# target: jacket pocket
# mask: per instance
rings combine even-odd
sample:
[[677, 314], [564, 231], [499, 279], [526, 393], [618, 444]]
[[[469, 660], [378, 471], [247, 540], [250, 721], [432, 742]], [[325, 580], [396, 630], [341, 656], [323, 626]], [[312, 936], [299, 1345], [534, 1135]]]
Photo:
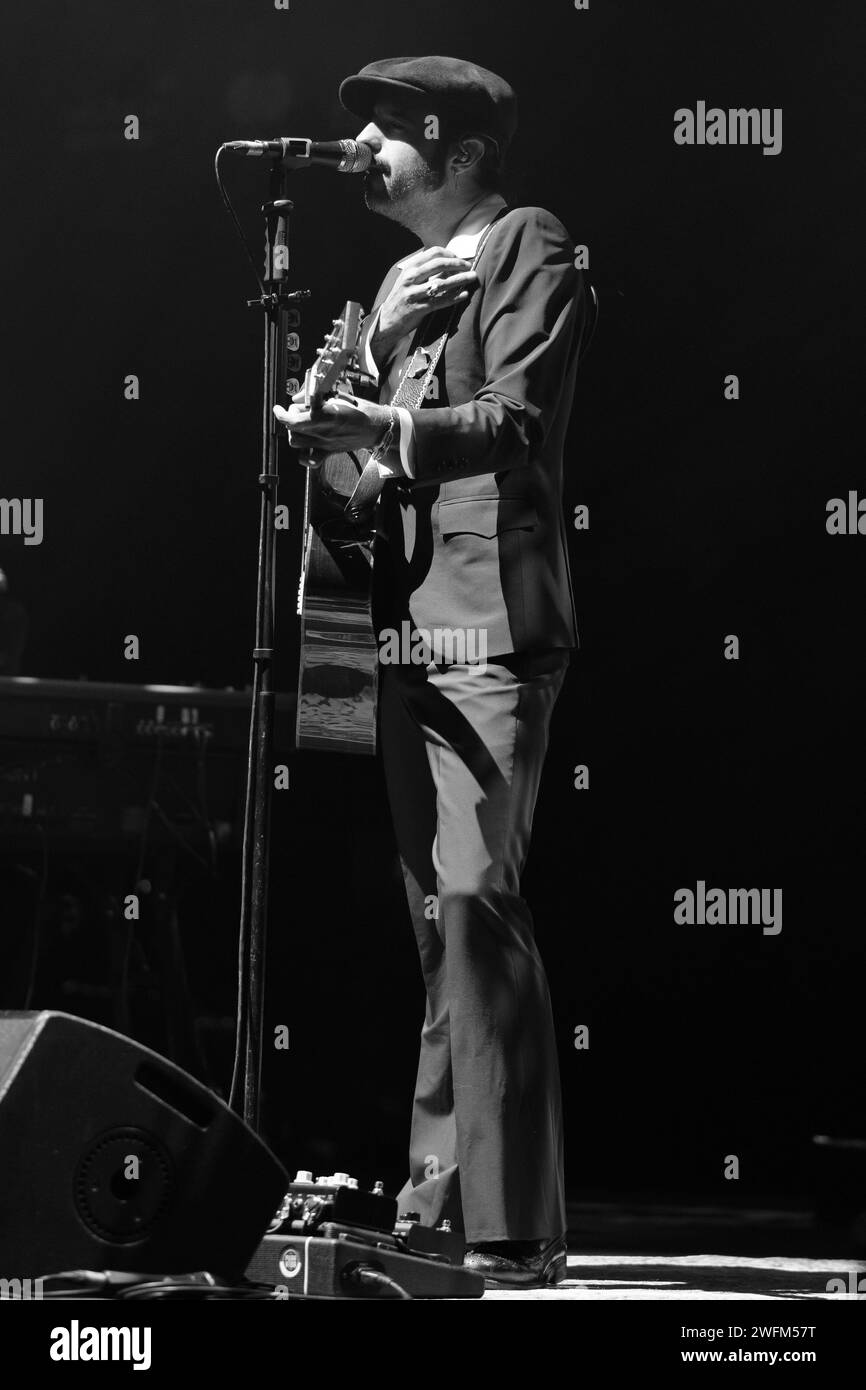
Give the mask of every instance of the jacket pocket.
[[439, 502], [439, 530], [443, 538], [451, 535], [467, 533], [489, 538], [508, 530], [533, 528], [539, 523], [535, 505], [526, 498], [496, 495], [487, 497], [454, 498]]

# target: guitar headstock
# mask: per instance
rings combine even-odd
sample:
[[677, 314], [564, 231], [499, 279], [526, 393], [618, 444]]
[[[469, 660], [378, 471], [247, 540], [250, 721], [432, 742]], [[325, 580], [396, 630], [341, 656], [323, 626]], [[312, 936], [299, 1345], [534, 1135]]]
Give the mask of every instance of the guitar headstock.
[[354, 301], [347, 301], [339, 317], [333, 321], [333, 327], [326, 336], [322, 348], [318, 350], [316, 363], [307, 371], [305, 382], [305, 403], [308, 408], [318, 399], [324, 398], [334, 390], [341, 377], [351, 369], [356, 362], [363, 312], [360, 304]]

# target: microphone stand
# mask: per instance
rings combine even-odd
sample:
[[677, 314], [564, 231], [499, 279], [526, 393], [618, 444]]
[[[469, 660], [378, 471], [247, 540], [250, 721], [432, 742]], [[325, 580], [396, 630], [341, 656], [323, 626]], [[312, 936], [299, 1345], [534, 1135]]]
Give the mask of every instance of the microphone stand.
[[287, 284], [289, 265], [289, 215], [294, 207], [287, 195], [288, 168], [275, 158], [270, 171], [269, 203], [264, 204], [266, 268], [263, 296], [246, 302], [265, 311], [262, 440], [262, 465], [258, 480], [261, 492], [252, 693], [242, 855], [237, 1048], [229, 1104], [257, 1134], [260, 1129], [265, 960], [267, 931], [269, 850], [274, 769], [272, 760], [275, 696], [273, 688], [275, 576], [275, 515], [278, 480], [280, 426], [272, 409], [286, 400], [288, 326], [291, 301], [309, 297], [309, 291], [288, 291]]

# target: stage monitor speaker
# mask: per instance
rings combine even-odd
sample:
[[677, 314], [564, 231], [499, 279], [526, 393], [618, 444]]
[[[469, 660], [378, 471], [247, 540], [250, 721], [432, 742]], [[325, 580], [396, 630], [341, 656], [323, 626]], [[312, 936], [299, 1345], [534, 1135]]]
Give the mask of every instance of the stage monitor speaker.
[[288, 1187], [289, 1177], [262, 1141], [210, 1090], [149, 1049], [102, 1026], [58, 1012], [0, 1012], [0, 1278], [32, 1278], [80, 1268], [166, 1274], [204, 1270], [228, 1278], [244, 1273]]

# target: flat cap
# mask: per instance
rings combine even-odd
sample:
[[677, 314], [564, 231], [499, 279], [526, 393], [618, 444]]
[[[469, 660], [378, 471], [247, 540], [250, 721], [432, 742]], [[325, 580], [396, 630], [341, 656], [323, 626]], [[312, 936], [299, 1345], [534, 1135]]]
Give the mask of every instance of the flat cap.
[[447, 56], [389, 58], [370, 63], [341, 83], [338, 96], [345, 109], [366, 120], [370, 118], [375, 102], [384, 96], [401, 97], [429, 101], [433, 112], [446, 112], [465, 121], [468, 129], [491, 136], [504, 148], [515, 133], [517, 126], [517, 97], [511, 86], [496, 74], [473, 63]]

